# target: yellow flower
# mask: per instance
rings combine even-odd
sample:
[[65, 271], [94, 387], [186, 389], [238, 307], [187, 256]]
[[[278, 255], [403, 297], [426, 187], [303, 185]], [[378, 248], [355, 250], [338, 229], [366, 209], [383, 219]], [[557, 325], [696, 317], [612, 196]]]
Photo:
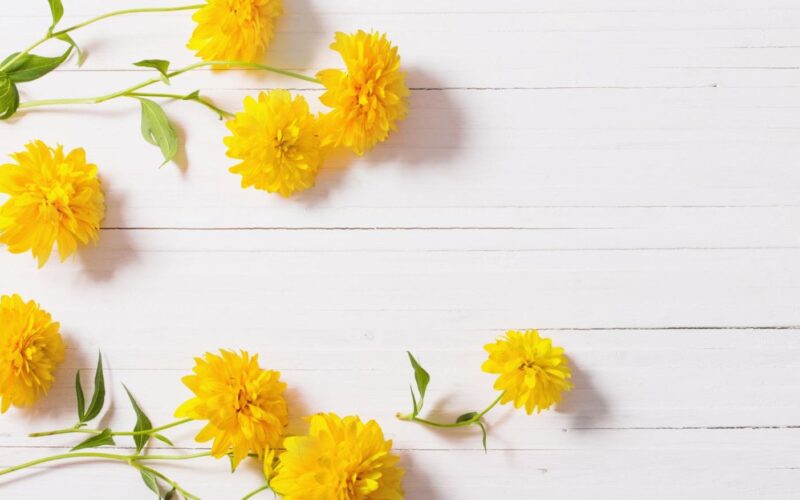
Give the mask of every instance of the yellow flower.
[[262, 471], [265, 478], [268, 484], [274, 476], [275, 470], [275, 465], [276, 451], [273, 449], [265, 453], [264, 458], [262, 464]]
[[309, 435], [299, 437], [290, 437], [285, 440], [286, 451], [281, 455], [276, 475], [270, 484], [286, 500], [322, 499], [331, 500], [394, 500], [403, 498], [401, 483], [404, 472], [397, 464], [399, 457], [391, 453], [392, 441], [386, 440], [380, 427], [375, 421], [368, 421], [365, 425], [358, 417], [348, 416], [343, 419], [332, 413], [311, 416]]
[[331, 48], [339, 52], [344, 60], [347, 70], [329, 69], [318, 72], [317, 77], [328, 90], [320, 98], [322, 103], [331, 108], [330, 119], [337, 126], [329, 128], [332, 133], [323, 138], [323, 145], [345, 146], [360, 156], [380, 142], [386, 140], [390, 132], [396, 129], [396, 122], [404, 118], [408, 110], [407, 103], [408, 89], [405, 83], [405, 73], [400, 71], [400, 59], [397, 48], [392, 46], [385, 34], [369, 33], [360, 30], [353, 35], [338, 32]]
[[240, 354], [221, 349], [221, 356], [207, 352], [204, 357], [195, 359], [194, 375], [185, 376], [182, 381], [196, 396], [182, 404], [175, 413], [175, 417], [209, 421], [196, 437], [198, 443], [214, 440], [211, 453], [219, 459], [232, 451], [234, 468], [252, 452], [263, 458], [267, 451], [279, 445], [283, 430], [288, 421], [287, 406], [283, 396], [286, 384], [279, 381], [280, 372], [260, 368], [257, 355], [251, 356], [243, 350]]
[[318, 132], [318, 121], [309, 111], [308, 105], [304, 97], [298, 96], [293, 99], [291, 94], [284, 90], [274, 90], [267, 93], [260, 93], [257, 101], [250, 96], [244, 99], [244, 111], [238, 113], [226, 125], [233, 135], [225, 138], [228, 156], [242, 161], [230, 169], [230, 173], [242, 174], [242, 188], [253, 187], [286, 197], [295, 192], [312, 187], [323, 159]]
[[262, 55], [273, 35], [275, 21], [282, 13], [282, 0], [207, 0], [207, 4], [201, 8], [192, 16], [197, 25], [187, 45], [189, 49], [196, 51], [196, 55], [206, 61], [223, 60], [254, 62]]
[[22, 253], [30, 250], [41, 268], [48, 261], [54, 242], [58, 244], [59, 255], [62, 261], [75, 252], [79, 243], [84, 245], [97, 240], [100, 226], [105, 210], [104, 199], [97, 173], [96, 165], [86, 163], [84, 149], [75, 149], [65, 156], [62, 145], [52, 149], [39, 140], [25, 146], [27, 150], [10, 155], [17, 163], [0, 165], [0, 192], [10, 196], [0, 210], [0, 243], [5, 244], [12, 253]]
[[493, 388], [504, 392], [500, 401], [503, 404], [513, 401], [516, 409], [524, 405], [527, 413], [531, 414], [535, 408], [537, 413], [561, 401], [561, 392], [572, 388], [570, 381], [571, 373], [563, 348], [553, 347], [550, 339], [540, 337], [536, 330], [527, 330], [523, 332], [509, 330], [504, 338], [498, 339], [495, 343], [484, 346], [490, 357], [482, 364], [482, 371], [499, 375]]
[[65, 348], [59, 332], [59, 323], [53, 322], [50, 314], [42, 309], [33, 301], [25, 302], [16, 294], [12, 296], [2, 296], [0, 302], [0, 413], [5, 413], [11, 405], [18, 407], [29, 406], [49, 390], [53, 382], [55, 369], [64, 359]]

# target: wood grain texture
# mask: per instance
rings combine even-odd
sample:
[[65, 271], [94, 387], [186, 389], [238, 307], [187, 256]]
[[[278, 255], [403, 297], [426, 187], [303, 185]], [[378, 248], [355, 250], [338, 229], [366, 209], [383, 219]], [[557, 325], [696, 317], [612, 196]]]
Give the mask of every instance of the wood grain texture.
[[[196, 354], [222, 347], [255, 350], [290, 383], [291, 432], [303, 432], [303, 415], [326, 410], [378, 419], [402, 456], [408, 499], [571, 498], [795, 498], [800, 482], [800, 377], [800, 174], [795, 161], [800, 151], [800, 8], [795, 0], [553, 0], [443, 1], [289, 0], [267, 61], [310, 74], [338, 63], [327, 46], [336, 30], [380, 29], [399, 44], [412, 89], [410, 116], [391, 140], [363, 158], [337, 157], [325, 168], [315, 189], [288, 201], [240, 187], [222, 143], [225, 125], [206, 110], [185, 102], [166, 104], [184, 140], [178, 164], [158, 169], [160, 154], [139, 138], [137, 104], [130, 102], [32, 111], [0, 125], [0, 154], [12, 153], [32, 138], [84, 148], [99, 167], [110, 203], [100, 243], [63, 264], [53, 262], [40, 272], [28, 256], [0, 255], [1, 292], [35, 298], [59, 320], [70, 348], [53, 391], [34, 409], [0, 417], [0, 467], [61, 451], [73, 442], [63, 437], [33, 441], [25, 434], [73, 422], [72, 373], [92, 367], [96, 350], [103, 350], [111, 388], [105, 423], [125, 429], [136, 421], [120, 384], [126, 382], [155, 422], [166, 422], [187, 393], [180, 382]], [[491, 377], [480, 372], [483, 345], [507, 329], [537, 327], [567, 349], [575, 366], [575, 388], [556, 411], [530, 417], [504, 407], [491, 414], [488, 454], [472, 430], [447, 434], [397, 421], [393, 415], [408, 408], [410, 373], [404, 351], [413, 350], [433, 375], [427, 411], [444, 419], [485, 405], [493, 396]], [[195, 61], [184, 45], [193, 26], [187, 14], [118, 18], [74, 34], [90, 56], [81, 70], [73, 63], [22, 89], [24, 99], [102, 94], [152, 76], [130, 63], [147, 58], [168, 58], [177, 66]], [[65, 467], [41, 467], [0, 482], [0, 498], [146, 499], [147, 491], [129, 468], [90, 461]], [[243, 97], [267, 88], [288, 87], [315, 101], [320, 92], [311, 85], [250, 71], [198, 72], [173, 80], [172, 92], [200, 90], [225, 109], [237, 110]], [[260, 482], [252, 464], [231, 477], [224, 463], [206, 460], [164, 469], [205, 500], [239, 498]], [[0, 19], [0, 45], [8, 52], [35, 38], [50, 23], [46, 2], [8, 2]], [[65, 24], [132, 4], [124, 1], [65, 0]], [[199, 449], [188, 428], [173, 432], [181, 449]], [[161, 0], [140, 0], [136, 6], [161, 6]]]

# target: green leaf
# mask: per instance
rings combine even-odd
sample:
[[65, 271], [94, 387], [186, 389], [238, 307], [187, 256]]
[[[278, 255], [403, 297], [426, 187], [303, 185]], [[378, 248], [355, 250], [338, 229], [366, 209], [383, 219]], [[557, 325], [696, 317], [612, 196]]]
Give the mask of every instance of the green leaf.
[[174, 487], [164, 496], [164, 500], [172, 500], [176, 498], [177, 491]]
[[414, 370], [414, 374], [418, 391], [420, 396], [418, 410], [422, 410], [425, 395], [427, 387], [430, 381], [430, 374], [421, 366], [410, 352], [407, 352], [412, 366]]
[[69, 44], [73, 48], [74, 48], [78, 56], [77, 63], [79, 67], [82, 66], [85, 60], [85, 55], [77, 44], [74, 40], [68, 33], [63, 33], [55, 37], [56, 38]]
[[64, 10], [63, 6], [60, 0], [48, 0], [53, 20], [48, 32], [51, 33], [63, 16]]
[[163, 109], [159, 104], [147, 99], [140, 98], [142, 109], [142, 121], [141, 126], [142, 134], [146, 141], [160, 148], [165, 161], [161, 166], [163, 166], [174, 158], [178, 150], [178, 136], [168, 119]]
[[464, 422], [469, 421], [476, 417], [479, 414], [476, 412], [469, 412], [460, 416], [456, 419], [456, 423], [460, 423]]
[[[152, 429], [152, 423], [145, 413], [143, 411], [127, 387], [123, 383], [123, 385], [133, 407], [137, 417], [137, 420], [133, 432], [147, 431]], [[133, 438], [137, 448], [137, 453], [141, 451], [150, 439], [149, 434], [135, 434]]]
[[148, 60], [144, 60], [134, 63], [134, 66], [151, 68], [155, 69], [162, 75], [162, 79], [164, 83], [169, 84], [169, 70], [170, 62], [165, 60], [155, 59]]
[[419, 413], [420, 409], [417, 402], [413, 387], [409, 386], [412, 399], [413, 409], [412, 415], [413, 417], [417, 417]]
[[4, 120], [9, 118], [15, 114], [19, 106], [19, 94], [15, 83], [11, 81], [7, 74], [3, 72], [0, 72], [0, 120]]
[[143, 481], [148, 488], [152, 491], [157, 494], [159, 499], [161, 498], [161, 492], [158, 483], [157, 478], [154, 474], [149, 471], [140, 469], [140, 473]]
[[487, 432], [484, 424], [480, 421], [476, 422], [476, 424], [481, 428], [482, 434], [482, 443], [485, 453], [488, 453], [487, 446]]
[[72, 448], [70, 451], [75, 451], [88, 448], [93, 448], [108, 445], [115, 445], [113, 438], [111, 429], [105, 428], [101, 433], [94, 435]]
[[[72, 51], [71, 45], [61, 56], [55, 57], [45, 57], [32, 54], [26, 54], [15, 61], [12, 65], [5, 69], [9, 79], [14, 82], [28, 82], [38, 79], [52, 71], [62, 64], [69, 56]], [[10, 57], [16, 57], [15, 53]]]
[[183, 100], [199, 100], [200, 98], [200, 90], [196, 90], [189, 94], [188, 94], [181, 99]]
[[99, 353], [95, 376], [94, 392], [89, 406], [84, 416], [82, 422], [86, 422], [90, 421], [99, 415], [103, 407], [105, 398], [105, 390], [104, 379], [101, 355]]
[[170, 446], [174, 447], [175, 445], [169, 439], [164, 436], [160, 434], [153, 434], [150, 436]]
[[81, 383], [80, 374], [80, 370], [76, 370], [75, 385], [77, 404], [77, 409], [79, 420], [79, 422], [84, 422], [85, 418], [85, 398]]

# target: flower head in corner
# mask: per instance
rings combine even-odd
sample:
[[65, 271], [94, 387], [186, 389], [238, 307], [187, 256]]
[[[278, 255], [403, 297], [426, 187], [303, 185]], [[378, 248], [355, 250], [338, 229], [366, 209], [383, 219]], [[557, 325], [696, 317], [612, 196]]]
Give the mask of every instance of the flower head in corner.
[[65, 348], [59, 332], [59, 323], [53, 322], [50, 314], [42, 309], [33, 301], [25, 302], [17, 295], [0, 297], [0, 413], [5, 413], [10, 406], [22, 407], [31, 405], [53, 385], [55, 368], [64, 360]]
[[55, 243], [62, 261], [75, 252], [79, 246], [96, 241], [105, 210], [105, 203], [96, 165], [87, 163], [84, 149], [78, 148], [65, 155], [62, 145], [52, 149], [39, 140], [26, 145], [25, 150], [11, 155], [15, 163], [0, 165], [0, 192], [10, 196], [0, 209], [0, 243], [5, 244], [12, 253], [31, 252], [41, 267], [47, 262]]
[[232, 135], [223, 139], [228, 148], [227, 155], [242, 162], [230, 168], [231, 172], [242, 176], [241, 184], [243, 188], [253, 187], [286, 197], [296, 192], [312, 187], [323, 159], [318, 130], [318, 120], [310, 113], [308, 105], [303, 95], [294, 97], [286, 90], [274, 90], [267, 93], [261, 92], [257, 100], [247, 96], [244, 102], [244, 109], [226, 124]]
[[286, 451], [281, 455], [275, 476], [270, 483], [271, 487], [286, 500], [297, 500], [311, 498], [345, 500], [400, 500], [404, 497], [401, 483], [404, 472], [397, 464], [399, 457], [391, 453], [392, 442], [385, 439], [380, 426], [374, 421], [363, 422], [356, 416], [339, 417], [333, 413], [313, 415], [310, 420], [310, 429], [307, 436], [290, 437], [285, 440]]
[[287, 405], [283, 395], [286, 384], [280, 381], [280, 372], [262, 369], [259, 365], [257, 355], [251, 356], [243, 350], [240, 354], [221, 349], [220, 355], [208, 353], [202, 358], [195, 358], [194, 374], [182, 378], [183, 382], [196, 396], [182, 404], [176, 411], [175, 417], [206, 421], [206, 425], [196, 437], [197, 442], [213, 441], [211, 454], [219, 459], [231, 452], [234, 468], [252, 452], [263, 458], [269, 450], [279, 445], [284, 428], [288, 421]]
[[494, 385], [495, 390], [504, 391], [500, 401], [503, 404], [513, 401], [515, 408], [525, 407], [526, 413], [531, 414], [534, 409], [539, 412], [561, 401], [561, 393], [571, 388], [571, 372], [563, 348], [553, 346], [550, 339], [540, 337], [536, 330], [527, 330], [523, 332], [511, 330], [495, 342], [484, 347], [490, 355], [481, 368], [485, 372], [499, 375]]
[[206, 5], [202, 7], [192, 16], [197, 25], [187, 45], [189, 49], [196, 51], [196, 55], [206, 61], [223, 60], [254, 62], [262, 55], [273, 35], [275, 21], [282, 13], [282, 0], [207, 0]]
[[323, 145], [344, 146], [361, 156], [378, 143], [386, 140], [390, 132], [396, 129], [396, 123], [406, 116], [408, 108], [406, 100], [409, 94], [405, 81], [405, 75], [400, 69], [400, 58], [397, 47], [393, 46], [386, 36], [378, 33], [367, 33], [360, 30], [354, 34], [337, 33], [331, 48], [340, 53], [346, 65], [346, 70], [329, 69], [319, 72], [317, 77], [328, 90], [320, 97], [323, 104], [331, 108], [328, 118], [337, 126], [325, 127], [329, 132], [323, 138]]

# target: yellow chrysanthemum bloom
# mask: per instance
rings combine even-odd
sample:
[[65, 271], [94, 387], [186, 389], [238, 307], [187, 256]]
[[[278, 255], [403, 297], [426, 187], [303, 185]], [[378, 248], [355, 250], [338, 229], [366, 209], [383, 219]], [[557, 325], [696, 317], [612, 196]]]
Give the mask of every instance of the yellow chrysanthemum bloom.
[[320, 98], [322, 103], [331, 108], [329, 118], [335, 126], [325, 128], [331, 132], [323, 138], [323, 145], [345, 146], [360, 156], [380, 142], [386, 140], [390, 132], [396, 129], [396, 122], [405, 118], [408, 110], [407, 99], [409, 92], [405, 82], [405, 73], [400, 71], [400, 58], [397, 47], [393, 47], [385, 34], [369, 33], [360, 30], [354, 34], [337, 33], [331, 48], [340, 53], [346, 65], [347, 70], [329, 69], [318, 72], [317, 77], [328, 90]]
[[253, 187], [287, 197], [296, 192], [312, 187], [323, 159], [318, 130], [318, 120], [310, 112], [304, 96], [293, 97], [287, 90], [274, 90], [267, 93], [260, 93], [257, 101], [251, 97], [244, 98], [244, 111], [238, 113], [226, 125], [233, 135], [225, 138], [228, 157], [243, 160], [229, 171], [242, 176], [241, 188]]
[[561, 392], [572, 388], [570, 381], [571, 373], [563, 348], [553, 347], [550, 339], [540, 337], [536, 330], [527, 330], [523, 332], [511, 330], [504, 337], [484, 347], [489, 354], [488, 360], [483, 363], [482, 368], [484, 372], [500, 375], [494, 384], [494, 388], [504, 392], [500, 402], [504, 404], [513, 401], [515, 408], [519, 408], [524, 405], [527, 413], [531, 414], [535, 408], [538, 413], [561, 401]]
[[257, 355], [251, 356], [243, 350], [240, 354], [221, 349], [221, 355], [206, 353], [204, 358], [195, 358], [194, 374], [185, 377], [181, 380], [196, 395], [176, 409], [175, 417], [209, 421], [196, 437], [197, 442], [213, 441], [211, 454], [219, 459], [232, 451], [233, 468], [251, 452], [263, 458], [267, 451], [280, 444], [281, 435], [288, 421], [287, 405], [283, 395], [287, 384], [280, 382], [280, 372], [260, 368]]
[[364, 424], [358, 417], [348, 416], [343, 419], [332, 413], [311, 416], [309, 435], [287, 438], [284, 443], [286, 450], [281, 456], [276, 474], [270, 483], [272, 489], [288, 500], [322, 499], [331, 500], [398, 500], [404, 498], [401, 483], [404, 472], [397, 464], [399, 457], [391, 453], [392, 440], [385, 440], [380, 426], [372, 420]]
[[196, 51], [196, 55], [206, 61], [223, 60], [254, 62], [262, 55], [273, 35], [275, 21], [282, 13], [282, 0], [207, 0], [207, 4], [201, 8], [192, 16], [197, 25], [187, 45], [189, 49]]
[[97, 166], [87, 163], [83, 148], [75, 149], [65, 156], [62, 145], [52, 149], [39, 140], [25, 146], [27, 150], [10, 155], [17, 163], [0, 165], [0, 192], [10, 196], [0, 209], [0, 243], [5, 244], [12, 253], [31, 251], [41, 268], [47, 261], [56, 242], [62, 261], [75, 252], [79, 243], [84, 245], [97, 240], [100, 227], [105, 211], [104, 198], [97, 172]]
[[49, 390], [54, 380], [54, 371], [64, 358], [65, 348], [59, 332], [59, 323], [53, 322], [50, 314], [42, 309], [33, 301], [25, 302], [16, 294], [12, 296], [2, 296], [0, 302], [0, 413], [5, 413], [11, 405], [18, 407], [29, 406]]

